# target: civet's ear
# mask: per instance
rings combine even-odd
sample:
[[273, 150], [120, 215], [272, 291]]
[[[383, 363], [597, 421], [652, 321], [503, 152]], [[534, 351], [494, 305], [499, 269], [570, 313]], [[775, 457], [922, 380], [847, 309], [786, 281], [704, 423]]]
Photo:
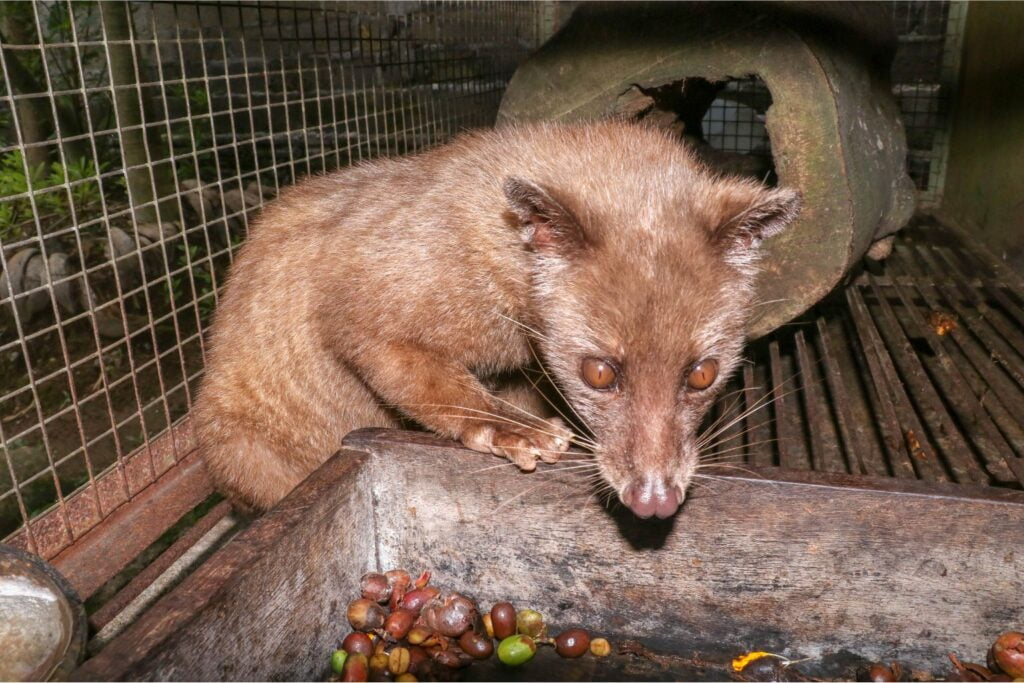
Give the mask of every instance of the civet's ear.
[[758, 188], [744, 198], [739, 194], [736, 201], [726, 208], [720, 216], [716, 226], [712, 227], [712, 240], [729, 251], [757, 249], [763, 240], [781, 232], [789, 226], [799, 215], [801, 206], [801, 196], [798, 191], [786, 188], [768, 189]]
[[511, 210], [521, 226], [523, 240], [536, 252], [555, 254], [568, 257], [586, 247], [586, 239], [579, 220], [565, 205], [554, 197], [552, 193], [538, 185], [519, 178], [509, 177], [503, 182], [503, 189]]

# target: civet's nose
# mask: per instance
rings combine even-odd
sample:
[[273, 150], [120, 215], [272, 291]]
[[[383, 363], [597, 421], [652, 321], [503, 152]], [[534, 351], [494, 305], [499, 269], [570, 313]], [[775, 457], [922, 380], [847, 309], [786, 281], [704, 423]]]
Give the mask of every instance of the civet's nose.
[[683, 499], [682, 492], [675, 486], [658, 476], [646, 476], [627, 487], [621, 497], [624, 504], [632, 510], [636, 516], [646, 519], [655, 516], [662, 519], [668, 518], [676, 513]]

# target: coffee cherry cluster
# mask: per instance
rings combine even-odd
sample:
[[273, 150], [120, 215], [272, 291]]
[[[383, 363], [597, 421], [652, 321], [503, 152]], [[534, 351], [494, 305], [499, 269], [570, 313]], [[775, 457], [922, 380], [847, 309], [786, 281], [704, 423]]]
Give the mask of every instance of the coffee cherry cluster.
[[347, 617], [353, 631], [346, 636], [331, 657], [332, 681], [384, 681], [455, 680], [458, 671], [475, 661], [488, 659], [496, 653], [500, 663], [512, 667], [521, 666], [533, 658], [539, 646], [552, 646], [558, 655], [568, 658], [580, 657], [589, 652], [597, 656], [608, 656], [612, 648], [604, 638], [592, 639], [586, 630], [574, 627], [550, 638], [542, 614], [532, 609], [517, 610], [508, 602], [496, 603], [489, 612], [482, 614], [474, 601], [459, 593], [429, 585], [430, 573], [425, 571], [415, 582], [405, 570], [393, 570], [382, 574], [373, 572], [365, 574], [360, 581], [361, 596], [348, 604]]

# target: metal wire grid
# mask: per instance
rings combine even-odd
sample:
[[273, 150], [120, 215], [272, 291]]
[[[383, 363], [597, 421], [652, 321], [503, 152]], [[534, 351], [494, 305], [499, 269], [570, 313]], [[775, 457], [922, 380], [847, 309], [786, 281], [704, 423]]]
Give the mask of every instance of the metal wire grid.
[[765, 113], [772, 103], [770, 92], [762, 80], [755, 77], [730, 80], [711, 104], [702, 121], [704, 135], [707, 142], [722, 151], [735, 152], [770, 158], [771, 154], [770, 140], [765, 125]]
[[[39, 2], [7, 4], [1, 9], [0, 126], [8, 134], [0, 146], [0, 378], [0, 537], [9, 537], [25, 523], [27, 546], [48, 558], [54, 555], [175, 464], [189, 449], [187, 429], [154, 443], [189, 411], [203, 367], [203, 337], [227, 269], [258, 206], [296, 179], [381, 155], [408, 153], [437, 143], [461, 129], [492, 124], [501, 94], [517, 63], [538, 42], [539, 7], [528, 3], [99, 3]], [[58, 514], [39, 516], [55, 504]]]
[[[894, 94], [900, 106], [908, 144], [908, 171], [919, 191], [919, 203], [925, 207], [937, 206], [940, 201], [948, 151], [952, 93], [956, 84], [966, 9], [966, 1], [895, 0], [892, 4], [894, 26], [898, 36], [898, 46], [891, 72]], [[705, 137], [710, 144], [723, 151], [770, 157], [770, 142], [764, 124], [764, 114], [771, 102], [770, 92], [759, 78], [729, 80], [703, 119]]]
[[900, 0], [895, 2], [893, 16], [899, 42], [892, 72], [895, 95], [899, 103], [908, 141], [908, 167], [919, 191], [919, 200], [923, 206], [936, 206], [940, 203], [948, 153], [952, 110], [952, 98], [958, 74], [967, 5], [965, 1], [931, 2], [924, 0]]

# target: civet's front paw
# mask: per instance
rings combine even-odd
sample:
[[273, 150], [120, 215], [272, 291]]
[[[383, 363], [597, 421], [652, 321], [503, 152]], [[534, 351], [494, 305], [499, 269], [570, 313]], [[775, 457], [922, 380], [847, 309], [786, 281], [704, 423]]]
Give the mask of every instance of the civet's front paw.
[[573, 434], [558, 417], [547, 420], [543, 426], [531, 427], [493, 422], [475, 425], [462, 434], [461, 440], [464, 445], [476, 451], [491, 453], [508, 459], [523, 471], [534, 471], [538, 459], [548, 463], [557, 462], [570, 445]]

